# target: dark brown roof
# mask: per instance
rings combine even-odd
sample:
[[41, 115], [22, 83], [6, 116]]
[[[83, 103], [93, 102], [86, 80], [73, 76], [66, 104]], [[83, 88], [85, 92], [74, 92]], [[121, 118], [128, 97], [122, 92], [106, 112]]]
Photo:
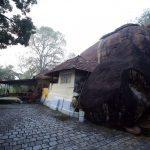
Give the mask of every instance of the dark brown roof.
[[78, 57], [75, 57], [64, 62], [57, 66], [49, 72], [46, 74], [50, 74], [54, 72], [58, 72], [64, 70], [76, 69], [79, 70], [91, 72], [94, 70], [97, 65], [97, 62], [93, 61], [91, 61], [87, 60], [80, 56], [76, 56]]
[[97, 53], [98, 47], [99, 42], [96, 43], [81, 53], [80, 56], [81, 56], [87, 60], [94, 61], [98, 62], [96, 61], [98, 61], [98, 57]]

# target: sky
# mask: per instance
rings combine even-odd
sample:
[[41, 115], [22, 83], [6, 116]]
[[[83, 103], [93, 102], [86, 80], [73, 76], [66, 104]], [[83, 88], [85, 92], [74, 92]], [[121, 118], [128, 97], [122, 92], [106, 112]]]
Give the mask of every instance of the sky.
[[[101, 36], [110, 32], [114, 30], [120, 26], [129, 22], [142, 14], [143, 10], [150, 7], [150, 0], [37, 0], [38, 4], [33, 6], [29, 15], [33, 21], [35, 26], [39, 27], [44, 26], [52, 27], [55, 31], [59, 31], [65, 35], [65, 39], [67, 43], [66, 48], [66, 53], [74, 52], [77, 56], [86, 49], [91, 46], [99, 40]], [[19, 45], [20, 46], [12, 46], [6, 49], [0, 51], [0, 64], [5, 66], [10, 64], [15, 66], [16, 70], [19, 62], [18, 56], [25, 55], [29, 48], [25, 48]]]

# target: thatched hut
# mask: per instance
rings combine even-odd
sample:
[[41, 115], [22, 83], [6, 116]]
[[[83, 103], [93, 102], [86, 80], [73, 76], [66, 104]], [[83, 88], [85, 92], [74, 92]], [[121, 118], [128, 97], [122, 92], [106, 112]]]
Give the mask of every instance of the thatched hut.
[[85, 86], [80, 98], [80, 106], [85, 112], [88, 119], [99, 124], [106, 124], [114, 126], [134, 126], [141, 116], [149, 109], [150, 105], [150, 33], [145, 27], [134, 24], [127, 24], [117, 29], [113, 32], [106, 35], [101, 38], [99, 44], [99, 51], [100, 63], [93, 72], [90, 76]]

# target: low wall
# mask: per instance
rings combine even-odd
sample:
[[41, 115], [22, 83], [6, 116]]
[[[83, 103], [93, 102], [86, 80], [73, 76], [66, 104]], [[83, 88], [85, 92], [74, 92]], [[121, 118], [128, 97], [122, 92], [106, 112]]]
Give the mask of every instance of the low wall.
[[71, 104], [70, 100], [63, 99], [59, 99], [55, 98], [53, 99], [51, 99], [45, 100], [44, 105], [45, 105], [54, 110], [57, 110], [63, 113], [72, 117], [74, 117], [78, 118], [79, 114], [78, 116], [78, 112], [73, 111], [75, 110], [69, 105]]

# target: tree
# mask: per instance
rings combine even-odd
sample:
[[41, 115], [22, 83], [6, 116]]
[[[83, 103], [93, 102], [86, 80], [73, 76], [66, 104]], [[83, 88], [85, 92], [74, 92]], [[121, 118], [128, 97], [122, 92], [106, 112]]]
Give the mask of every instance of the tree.
[[19, 74], [17, 73], [13, 70], [13, 66], [11, 65], [7, 66], [5, 68], [2, 66], [0, 66], [0, 80], [13, 80], [17, 77], [18, 77]]
[[61, 62], [63, 58], [64, 54], [64, 47], [66, 43], [65, 39], [63, 34], [57, 31], [54, 31], [52, 28], [48, 27], [42, 27], [36, 30], [36, 34], [32, 35], [29, 44], [29, 46], [31, 49], [29, 53], [26, 58], [21, 59], [20, 67], [26, 68], [26, 70], [30, 75], [35, 75], [42, 72], [46, 69], [51, 69]]
[[76, 57], [75, 53], [72, 52], [68, 54], [67, 59], [72, 59], [72, 58]]
[[33, 78], [34, 75], [36, 75], [36, 69], [34, 65], [32, 63], [32, 57], [25, 58], [25, 56], [20, 56], [19, 61], [19, 62], [18, 66], [21, 73], [20, 74], [19, 79], [29, 79]]
[[[25, 15], [30, 11], [30, 9], [31, 5], [36, 4], [36, 0], [0, 0], [0, 49], [7, 48], [8, 45], [17, 45], [19, 42], [22, 46], [23, 45], [27, 46], [31, 35], [32, 34], [36, 31], [34, 31], [35, 28], [33, 24], [31, 19]], [[19, 14], [14, 15], [16, 11], [17, 10], [21, 11], [19, 13]]]
[[140, 17], [136, 18], [136, 22], [140, 24], [140, 25], [144, 25], [145, 26], [150, 27], [150, 9], [146, 9], [146, 11], [145, 9], [143, 13]]

